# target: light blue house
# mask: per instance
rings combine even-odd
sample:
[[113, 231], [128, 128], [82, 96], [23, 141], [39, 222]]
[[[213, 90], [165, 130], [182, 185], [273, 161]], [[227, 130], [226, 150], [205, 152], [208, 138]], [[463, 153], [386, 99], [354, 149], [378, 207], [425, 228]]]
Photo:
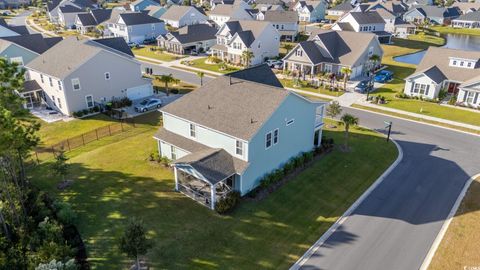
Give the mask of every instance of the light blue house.
[[153, 0], [137, 0], [131, 3], [130, 4], [130, 9], [133, 11], [142, 11], [149, 6], [159, 6], [161, 5], [157, 2]]
[[167, 9], [166, 7], [158, 6], [151, 5], [151, 6], [146, 7], [143, 11], [147, 13], [150, 16], [155, 18], [160, 19], [163, 14], [167, 11]]
[[260, 179], [266, 174], [281, 167], [293, 157], [303, 152], [311, 151], [315, 146], [320, 144], [323, 124], [323, 113], [324, 103], [313, 102], [301, 96], [282, 88], [280, 83], [270, 69], [265, 65], [261, 65], [212, 80], [205, 85], [161, 109], [164, 126], [153, 136], [158, 142], [159, 154], [172, 160], [175, 174], [175, 189], [213, 209], [217, 200], [233, 190], [239, 191], [243, 196], [260, 184]]
[[5, 37], [0, 37], [0, 57], [7, 59], [9, 62], [13, 62], [18, 63], [21, 67], [27, 64], [44, 52], [62, 40], [62, 37], [57, 37], [45, 38], [40, 34], [30, 34], [26, 35]]

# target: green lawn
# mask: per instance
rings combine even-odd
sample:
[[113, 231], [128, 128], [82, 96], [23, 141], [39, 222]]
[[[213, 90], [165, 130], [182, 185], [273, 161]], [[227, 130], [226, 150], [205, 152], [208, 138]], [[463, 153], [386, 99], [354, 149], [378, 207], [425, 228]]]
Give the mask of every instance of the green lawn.
[[480, 29], [457, 28], [455, 28], [448, 26], [433, 26], [428, 29], [444, 34], [457, 34], [476, 35], [480, 35]]
[[290, 88], [303, 90], [311, 92], [316, 93], [322, 94], [334, 97], [340, 96], [344, 93], [340, 91], [338, 91], [334, 92], [324, 88], [323, 87], [315, 88], [308, 86], [306, 82], [302, 82], [300, 87], [294, 85], [293, 81], [289, 79], [279, 79], [285, 88], [286, 87]]
[[[351, 137], [352, 152], [346, 153], [336, 150], [317, 162], [283, 187], [260, 202], [243, 202], [233, 214], [225, 216], [218, 215], [188, 198], [173, 191], [174, 184], [172, 171], [146, 161], [156, 144], [152, 137], [157, 125], [153, 124], [146, 132], [117, 141], [107, 143], [100, 141], [88, 145], [86, 149], [79, 149], [69, 153], [71, 166], [69, 178], [74, 180], [74, 184], [67, 191], [59, 192], [54, 188], [60, 179], [50, 175], [48, 164], [42, 164], [30, 173], [33, 183], [45, 190], [51, 191], [72, 204], [79, 215], [78, 227], [86, 243], [89, 257], [94, 269], [122, 269], [127, 267], [126, 257], [118, 252], [117, 244], [128, 217], [136, 216], [143, 219], [155, 244], [148, 256], [148, 262], [156, 269], [286, 269], [305, 252], [396, 158], [397, 151], [393, 143], [386, 143], [384, 138], [368, 130], [355, 128]], [[333, 129], [324, 133], [340, 144], [343, 139], [343, 132]]]
[[382, 106], [403, 110], [409, 112], [456, 121], [469, 124], [480, 125], [480, 113], [475, 113], [459, 109], [449, 107], [441, 106], [435, 103], [412, 99], [404, 99], [396, 98], [394, 94], [403, 92], [405, 83], [404, 79], [415, 71], [415, 65], [398, 62], [392, 59], [393, 57], [401, 55], [414, 53], [426, 49], [430, 46], [440, 46], [444, 44], [444, 39], [440, 37], [429, 35], [410, 35], [408, 40], [395, 38], [393, 45], [382, 45], [384, 52], [382, 63], [388, 66], [388, 70], [394, 71], [394, 79], [380, 88], [376, 90], [375, 95], [380, 95], [385, 96], [388, 102]]
[[232, 66], [227, 66], [227, 69], [225, 70], [220, 70], [221, 64], [209, 64], [205, 63], [205, 60], [208, 58], [200, 58], [192, 61], [189, 61], [193, 64], [190, 66], [197, 68], [220, 73], [228, 73], [232, 72], [237, 71], [240, 69]]
[[148, 45], [145, 46], [141, 48], [133, 48], [132, 51], [136, 56], [141, 56], [150, 58], [165, 62], [169, 62], [177, 60], [185, 57], [186, 56], [175, 55], [159, 51], [160, 50], [151, 50], [153, 47], [153, 49], [157, 48], [156, 46]]

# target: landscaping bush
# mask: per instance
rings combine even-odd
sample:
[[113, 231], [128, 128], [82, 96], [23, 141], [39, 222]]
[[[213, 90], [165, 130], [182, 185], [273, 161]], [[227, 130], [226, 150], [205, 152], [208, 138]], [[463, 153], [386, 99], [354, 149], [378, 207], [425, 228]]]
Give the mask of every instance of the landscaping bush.
[[70, 205], [70, 204], [63, 202], [56, 202], [55, 205], [56, 210], [58, 219], [64, 224], [67, 225], [74, 225], [77, 220], [78, 216], [77, 215], [72, 209]]
[[173, 94], [178, 94], [179, 92], [179, 90], [177, 89], [173, 89], [169, 91]]
[[240, 193], [236, 191], [230, 191], [225, 197], [218, 200], [215, 205], [215, 211], [220, 214], [225, 214], [233, 210], [238, 203], [240, 199]]
[[295, 167], [295, 161], [292, 159], [286, 163], [283, 168], [284, 174], [287, 175], [294, 171]]
[[457, 95], [453, 95], [455, 96], [452, 96], [448, 102], [449, 105], [456, 105], [457, 97]]
[[303, 154], [303, 153], [294, 158], [295, 166], [297, 168], [299, 168], [303, 166], [305, 162], [305, 160]]
[[303, 156], [305, 163], [307, 163], [313, 160], [314, 154], [315, 153], [311, 151], [309, 152], [305, 152], [304, 151]]
[[443, 100], [448, 94], [448, 92], [444, 89], [440, 90], [440, 91], [438, 95], [438, 99], [440, 100]]
[[89, 114], [89, 110], [87, 109], [83, 109], [85, 110], [82, 110], [83, 115], [85, 115]]
[[100, 111], [100, 107], [98, 106], [94, 106], [93, 109], [94, 112], [99, 112]]

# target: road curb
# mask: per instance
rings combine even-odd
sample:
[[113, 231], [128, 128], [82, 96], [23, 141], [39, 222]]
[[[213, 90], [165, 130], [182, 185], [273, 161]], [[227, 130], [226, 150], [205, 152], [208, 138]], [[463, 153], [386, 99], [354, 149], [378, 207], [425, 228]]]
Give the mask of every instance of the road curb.
[[305, 263], [325, 242], [338, 228], [338, 227], [344, 223], [351, 214], [371, 193], [377, 186], [381, 184], [386, 177], [394, 170], [403, 159], [403, 151], [399, 144], [395, 140], [391, 139], [393, 143], [394, 143], [398, 150], [398, 157], [369, 188], [356, 200], [330, 228], [308, 249], [290, 268], [290, 270], [297, 270], [301, 268]]
[[427, 270], [434, 256], [450, 225], [452, 220], [458, 209], [471, 184], [474, 180], [480, 177], [480, 173], [475, 175], [466, 182], [462, 190], [454, 204], [447, 218], [443, 224], [433, 243], [422, 264], [419, 270]]

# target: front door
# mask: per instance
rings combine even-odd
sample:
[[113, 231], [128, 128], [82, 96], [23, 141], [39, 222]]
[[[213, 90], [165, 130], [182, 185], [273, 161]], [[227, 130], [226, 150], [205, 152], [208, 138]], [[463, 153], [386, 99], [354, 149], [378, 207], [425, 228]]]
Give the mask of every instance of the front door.
[[458, 88], [459, 84], [457, 83], [450, 82], [448, 88], [448, 93], [457, 94], [458, 92]]

